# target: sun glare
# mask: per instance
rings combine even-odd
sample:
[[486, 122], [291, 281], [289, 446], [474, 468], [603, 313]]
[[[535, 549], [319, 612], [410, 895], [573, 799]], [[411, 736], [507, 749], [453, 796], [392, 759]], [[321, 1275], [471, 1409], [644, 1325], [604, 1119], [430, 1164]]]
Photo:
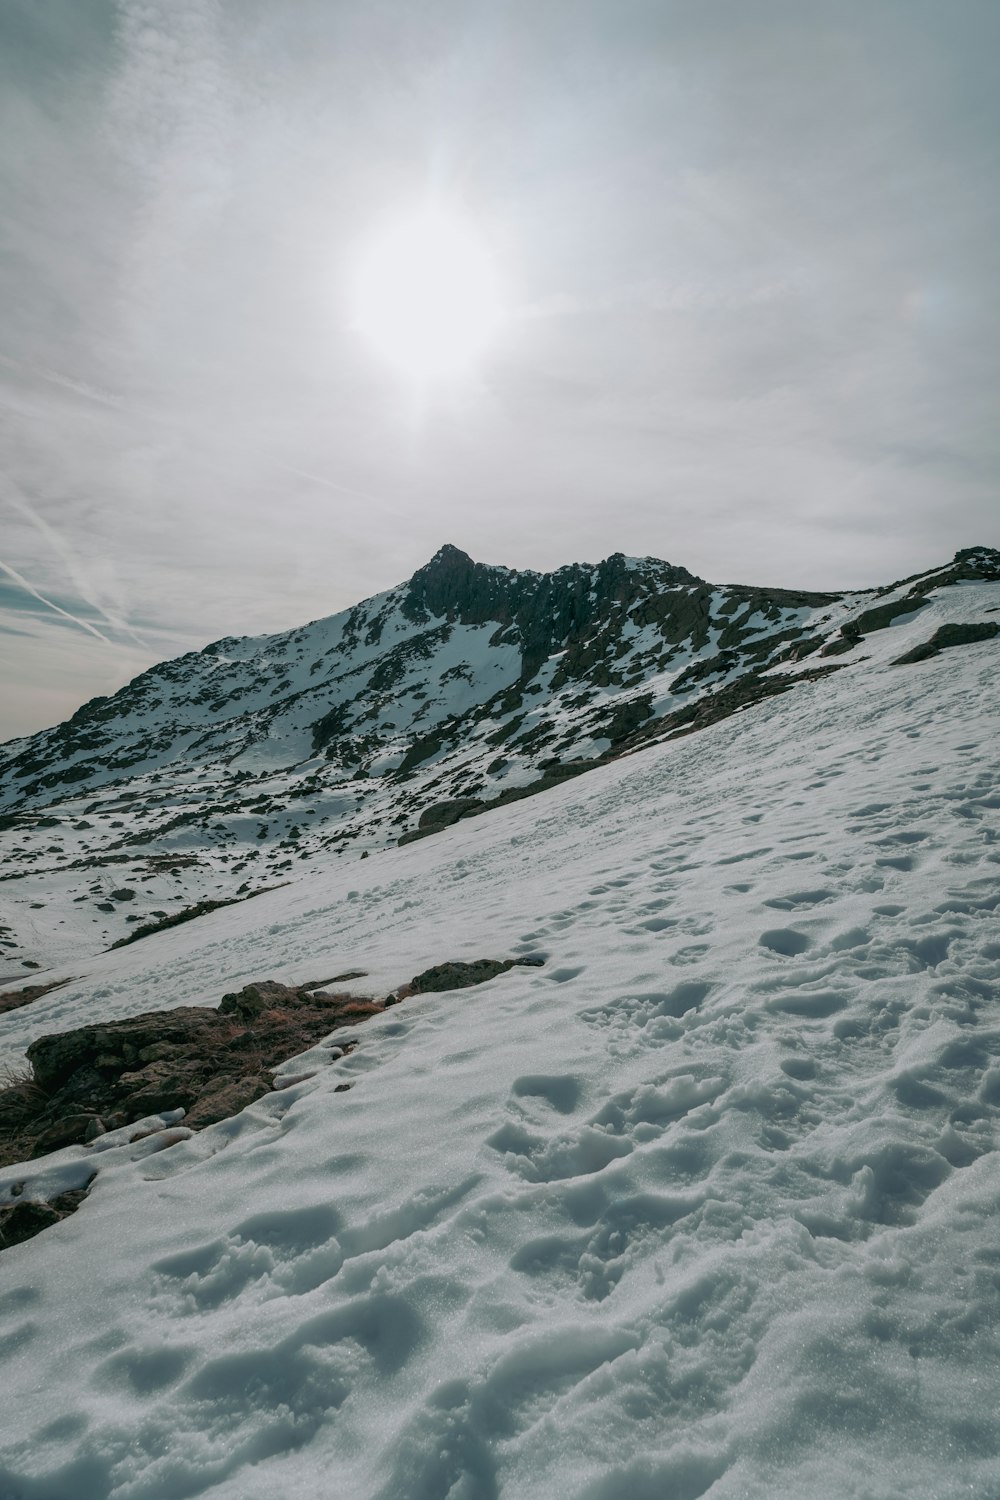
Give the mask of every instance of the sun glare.
[[375, 350], [404, 376], [418, 382], [459, 375], [473, 368], [494, 340], [504, 316], [500, 288], [490, 252], [467, 221], [438, 206], [429, 206], [391, 225], [369, 245], [359, 264], [353, 300], [354, 325], [369, 341]]

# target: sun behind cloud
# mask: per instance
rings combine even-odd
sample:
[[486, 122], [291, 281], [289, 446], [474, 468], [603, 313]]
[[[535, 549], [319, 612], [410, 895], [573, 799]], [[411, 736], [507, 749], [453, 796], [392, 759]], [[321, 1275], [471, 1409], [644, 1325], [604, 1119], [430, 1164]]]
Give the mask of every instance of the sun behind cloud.
[[460, 375], [471, 370], [490, 348], [505, 318], [500, 280], [490, 250], [467, 220], [447, 207], [432, 202], [391, 222], [365, 246], [358, 263], [352, 291], [352, 325], [366, 338], [375, 351], [405, 377], [418, 383]]

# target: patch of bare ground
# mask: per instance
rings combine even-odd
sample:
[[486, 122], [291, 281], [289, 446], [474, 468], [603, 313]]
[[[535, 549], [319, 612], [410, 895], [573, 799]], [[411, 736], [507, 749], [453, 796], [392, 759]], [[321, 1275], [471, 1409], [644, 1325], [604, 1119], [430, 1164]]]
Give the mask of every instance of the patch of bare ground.
[[24, 986], [18, 989], [0, 992], [0, 1015], [26, 1005], [50, 992], [71, 982], [70, 978], [66, 978], [48, 983]]

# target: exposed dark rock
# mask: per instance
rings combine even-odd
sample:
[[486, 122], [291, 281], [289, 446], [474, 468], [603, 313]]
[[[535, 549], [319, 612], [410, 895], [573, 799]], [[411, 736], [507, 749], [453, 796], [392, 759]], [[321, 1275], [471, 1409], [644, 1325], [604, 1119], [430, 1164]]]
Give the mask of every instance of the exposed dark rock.
[[843, 628], [844, 633], [859, 637], [888, 627], [898, 618], [916, 612], [927, 605], [929, 601], [917, 593], [884, 605], [876, 606], [863, 612]]
[[404, 755], [398, 769], [398, 774], [403, 777], [440, 750], [445, 741], [444, 733], [441, 728], [430, 733], [416, 737]]
[[801, 683], [815, 681], [844, 668], [848, 664], [832, 664], [808, 668], [795, 674], [760, 675], [756, 673], [748, 673], [680, 709], [644, 724], [623, 745], [614, 747], [621, 753], [630, 753], [649, 744], [690, 734], [747, 709], [772, 697], [792, 691]]
[[486, 805], [482, 800], [474, 798], [464, 798], [431, 805], [421, 813], [418, 823], [418, 828], [426, 830], [432, 827], [436, 830], [447, 827], [460, 820], [483, 811]]
[[629, 699], [618, 706], [603, 727], [603, 734], [614, 744], [622, 740], [635, 731], [638, 727], [652, 716], [652, 694], [647, 694]]
[[67, 1113], [43, 1130], [33, 1143], [32, 1156], [41, 1156], [69, 1144], [94, 1139], [101, 1132], [93, 1128], [99, 1117], [89, 1111]]
[[878, 591], [883, 594], [896, 591], [908, 584], [912, 585], [904, 596], [887, 604], [870, 608], [842, 626], [841, 635], [825, 645], [819, 653], [825, 657], [850, 651], [866, 634], [891, 625], [895, 619], [918, 610], [929, 602], [928, 596], [940, 588], [964, 582], [1000, 582], [1000, 551], [984, 546], [957, 550], [951, 566], [901, 580]]
[[89, 1191], [89, 1182], [87, 1187], [62, 1193], [44, 1202], [25, 1200], [0, 1209], [0, 1248], [7, 1248], [27, 1240], [67, 1218], [79, 1208]]
[[693, 687], [704, 682], [714, 676], [725, 675], [739, 665], [739, 655], [733, 651], [726, 651], [713, 656], [695, 661], [676, 678], [672, 685], [672, 694], [677, 695], [688, 692]]
[[[552, 652], [569, 641], [582, 643], [597, 622], [623, 616], [629, 607], [648, 594], [647, 607], [656, 608], [656, 594], [628, 559], [618, 552], [593, 567], [575, 563], [549, 574], [523, 572], [477, 563], [455, 546], [446, 545], [411, 578], [401, 610], [411, 619], [446, 618], [470, 625], [492, 623], [512, 627], [511, 638], [520, 645], [522, 654], [521, 680], [529, 680]], [[659, 590], [704, 583], [684, 568], [658, 562], [653, 565]], [[678, 593], [676, 603], [684, 610], [691, 610], [687, 591]], [[659, 603], [665, 618], [671, 613], [669, 602]]]
[[860, 644], [861, 637], [843, 633], [822, 646], [819, 652], [820, 657], [828, 657], [847, 653]]
[[37, 1156], [69, 1144], [82, 1143], [102, 1132], [169, 1109], [185, 1108], [187, 1123], [199, 1127], [227, 1117], [270, 1090], [273, 1068], [334, 1030], [363, 1020], [383, 1009], [381, 1002], [265, 981], [224, 996], [219, 1008], [187, 1007], [147, 1013], [38, 1038], [27, 1050], [32, 1074], [0, 1092], [0, 1164]]
[[336, 983], [344, 983], [367, 977], [367, 971], [353, 968], [321, 981], [309, 981], [302, 984], [300, 988], [309, 991], [314, 991], [324, 988], [328, 985]]
[[[539, 957], [454, 961], [429, 968], [381, 1002], [267, 980], [224, 995], [217, 1011], [196, 1006], [149, 1013], [39, 1038], [27, 1049], [32, 1072], [0, 1091], [0, 1166], [69, 1146], [89, 1143], [111, 1129], [169, 1109], [185, 1108], [185, 1125], [197, 1129], [230, 1117], [271, 1090], [270, 1076], [278, 1062], [310, 1046], [339, 1027], [353, 1025], [412, 995], [475, 987], [518, 965], [537, 967], [545, 961]], [[0, 1209], [0, 1249], [30, 1238], [75, 1212], [86, 1196], [94, 1173], [85, 1187], [42, 1202], [24, 1200]], [[334, 1092], [346, 1092], [352, 1084], [343, 1082]]]
[[[426, 812], [422, 814], [417, 827], [403, 834], [398, 841], [399, 845], [404, 845], [443, 830], [458, 821], [501, 806], [533, 796], [550, 789], [597, 766], [606, 763], [610, 755], [592, 759], [580, 759], [555, 763], [551, 761], [538, 763], [547, 766], [544, 775], [532, 782], [506, 788], [497, 796], [489, 800], [467, 799], [462, 803], [463, 810], [447, 822], [426, 818]], [[454, 804], [437, 804], [442, 807], [449, 807]]]
[[186, 1111], [184, 1122], [187, 1126], [197, 1129], [233, 1116], [271, 1090], [271, 1082], [260, 1073], [248, 1073], [239, 1078], [222, 1080], [205, 1088], [194, 1103]]
[[912, 593], [927, 593], [939, 587], [965, 581], [1000, 581], [1000, 550], [984, 546], [978, 546], [956, 550], [952, 563], [945, 567], [921, 574], [912, 575], [887, 586], [877, 592], [884, 594], [909, 584], [913, 584]]
[[965, 579], [972, 581], [984, 580], [989, 581], [1000, 581], [1000, 550], [984, 546], [977, 546], [959, 550], [955, 554], [951, 572], [961, 572]]
[[0, 1015], [28, 1004], [50, 992], [71, 982], [70, 979], [64, 979], [45, 984], [30, 985], [15, 990], [11, 990], [0, 993]]
[[930, 601], [915, 590], [907, 595], [890, 603], [872, 607], [842, 625], [840, 635], [829, 642], [821, 649], [820, 656], [831, 656], [846, 653], [859, 644], [867, 634], [889, 627], [896, 619], [917, 612]]
[[502, 960], [483, 959], [471, 961], [453, 961], [434, 966], [418, 974], [398, 994], [403, 995], [416, 995], [471, 987], [486, 982], [516, 966], [537, 967], [543, 961], [536, 959]]
[[964, 623], [950, 623], [940, 626], [930, 639], [918, 645], [894, 660], [893, 665], [910, 664], [934, 657], [943, 650], [993, 639], [1000, 634], [1000, 625], [993, 621]]
[[[470, 801], [458, 816], [465, 818], [546, 791], [568, 778], [656, 742], [687, 735], [772, 697], [791, 691], [802, 682], [814, 681], [843, 668], [844, 663], [809, 668], [793, 675], [764, 675], [749, 673], [679, 709], [658, 718], [635, 716], [641, 720], [631, 732], [625, 731], [607, 754], [592, 760], [580, 760], [549, 766], [544, 776], [533, 782], [504, 790], [498, 797], [482, 802]], [[403, 845], [440, 831], [450, 824], [425, 819], [424, 813], [417, 828], [402, 835], [398, 842]]]

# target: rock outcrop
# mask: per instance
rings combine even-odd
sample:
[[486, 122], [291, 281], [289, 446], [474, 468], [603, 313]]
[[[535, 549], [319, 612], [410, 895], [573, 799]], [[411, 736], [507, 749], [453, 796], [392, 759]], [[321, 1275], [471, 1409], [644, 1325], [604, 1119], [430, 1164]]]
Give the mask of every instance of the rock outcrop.
[[61, 987], [70, 982], [67, 978], [53, 982], [24, 986], [0, 992], [0, 1015], [27, 1005], [49, 993], [53, 990]]
[[90, 1185], [59, 1194], [45, 1201], [26, 1199], [11, 1206], [0, 1209], [0, 1250], [22, 1243], [67, 1218], [78, 1209], [86, 1197]]
[[434, 966], [415, 976], [399, 993], [401, 997], [428, 993], [443, 992], [472, 987], [484, 983], [517, 966], [538, 967], [544, 962], [541, 958], [526, 957], [514, 960], [485, 959], [470, 961], [453, 961]]
[[95, 1023], [38, 1038], [26, 1049], [30, 1070], [0, 1091], [0, 1165], [37, 1157], [69, 1145], [85, 1144], [107, 1131], [165, 1111], [184, 1109], [184, 1125], [197, 1129], [230, 1117], [272, 1089], [272, 1074], [280, 1064], [337, 1030], [363, 1021], [410, 996], [478, 985], [518, 965], [537, 966], [540, 958], [448, 962], [425, 970], [383, 1000], [328, 992], [316, 986], [291, 986], [268, 979], [223, 996], [218, 1008], [192, 1006], [142, 1013], [129, 1018]]
[[265, 981], [224, 997], [218, 1009], [190, 1007], [151, 1012], [40, 1037], [27, 1048], [32, 1076], [0, 1094], [0, 1164], [39, 1156], [161, 1111], [184, 1108], [186, 1125], [198, 1128], [228, 1117], [271, 1090], [273, 1069], [336, 1029], [357, 1023], [382, 1010], [385, 1003]]
[[1000, 624], [992, 620], [968, 623], [953, 622], [943, 625], [927, 640], [894, 660], [894, 665], [910, 664], [932, 658], [944, 650], [993, 639], [1000, 635]]
[[[530, 957], [452, 961], [430, 967], [380, 1001], [327, 992], [316, 984], [289, 986], [270, 979], [224, 995], [218, 1009], [190, 1006], [86, 1026], [39, 1038], [28, 1047], [29, 1068], [0, 1088], [0, 1167], [39, 1157], [67, 1146], [92, 1144], [104, 1134], [156, 1114], [183, 1109], [185, 1127], [197, 1129], [231, 1117], [271, 1090], [275, 1068], [337, 1029], [357, 1024], [412, 996], [475, 987], [517, 966], [539, 967], [545, 960]], [[76, 1211], [86, 1197], [96, 1169], [84, 1187], [58, 1194], [46, 1200], [19, 1195], [24, 1183], [15, 1184], [0, 1212], [0, 1249], [25, 1241]], [[340, 981], [364, 977], [362, 970], [339, 975]], [[334, 1092], [351, 1088], [344, 1082]]]

